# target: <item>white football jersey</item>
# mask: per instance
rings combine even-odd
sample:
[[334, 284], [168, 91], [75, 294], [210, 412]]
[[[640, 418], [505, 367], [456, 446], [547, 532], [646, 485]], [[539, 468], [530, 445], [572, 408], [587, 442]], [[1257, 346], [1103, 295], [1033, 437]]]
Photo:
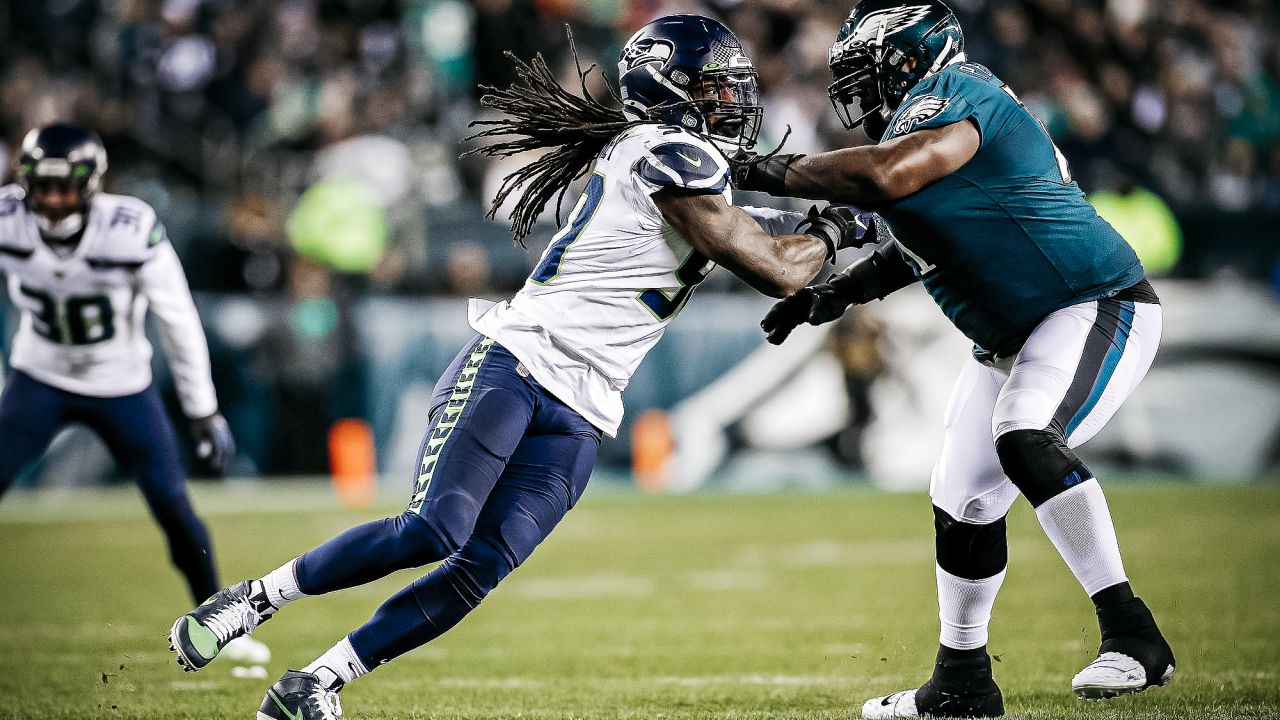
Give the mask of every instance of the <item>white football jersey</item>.
[[99, 397], [117, 397], [140, 392], [152, 384], [151, 347], [143, 328], [148, 307], [152, 311], [171, 366], [182, 408], [189, 417], [206, 417], [217, 410], [205, 338], [181, 265], [153, 209], [139, 198], [97, 192], [93, 199], [83, 236], [72, 252], [61, 256], [42, 240], [34, 219], [23, 203], [23, 190], [15, 184], [0, 188], [0, 268], [6, 276], [10, 296], [22, 315], [13, 343], [10, 365], [44, 383], [71, 393]]
[[[676, 126], [645, 124], [627, 129], [600, 152], [584, 190], [565, 226], [556, 234], [522, 290], [510, 300], [497, 303], [473, 299], [470, 306], [471, 327], [503, 344], [546, 389], [610, 436], [615, 436], [623, 414], [621, 395], [634, 371], [715, 264], [698, 253], [664, 220], [650, 195], [668, 187], [721, 195], [731, 202], [729, 163], [710, 141]], [[790, 232], [800, 215], [775, 211], [752, 212], [766, 229]]]

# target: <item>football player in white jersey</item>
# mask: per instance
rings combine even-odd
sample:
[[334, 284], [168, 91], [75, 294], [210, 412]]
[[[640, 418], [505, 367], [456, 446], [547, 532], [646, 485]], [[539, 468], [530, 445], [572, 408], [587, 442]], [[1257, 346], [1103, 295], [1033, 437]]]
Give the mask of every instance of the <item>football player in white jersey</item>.
[[801, 214], [753, 209], [752, 215], [730, 205], [729, 166], [722, 148], [754, 144], [760, 121], [755, 72], [736, 37], [724, 26], [703, 16], [679, 15], [657, 19], [634, 34], [621, 53], [619, 71], [626, 114], [564, 91], [540, 58], [518, 67], [518, 80], [507, 90], [492, 90], [484, 102], [507, 113], [482, 137], [515, 136], [483, 150], [498, 155], [539, 147], [551, 151], [508, 178], [495, 207], [520, 183], [527, 188], [513, 214], [516, 239], [522, 238], [546, 202], [580, 175], [590, 174], [580, 199], [519, 294], [501, 304], [472, 300], [469, 320], [477, 333], [437, 384], [408, 509], [399, 516], [358, 526], [269, 573], [220, 592], [216, 600], [177, 619], [170, 638], [184, 668], [201, 668], [230, 639], [252, 631], [291, 601], [368, 582], [400, 569], [443, 560], [435, 569], [386, 601], [368, 621], [300, 671], [290, 671], [267, 692], [256, 717], [317, 720], [341, 715], [336, 692], [351, 680], [441, 635], [463, 618], [548, 535], [585, 489], [602, 435], [617, 432], [623, 411], [621, 393], [635, 369], [716, 262], [761, 291], [779, 298], [800, 289], [840, 247], [871, 240], [866, 218], [845, 207]]
[[[151, 346], [144, 333], [144, 318], [150, 308], [169, 360], [181, 404], [197, 440], [197, 454], [219, 473], [235, 451], [232, 436], [217, 407], [205, 338], [179, 261], [151, 207], [137, 198], [100, 192], [107, 161], [104, 147], [94, 132], [61, 122], [29, 131], [22, 144], [16, 183], [0, 188], [0, 270], [5, 274], [11, 301], [22, 311], [10, 358], [11, 371], [0, 396], [0, 494], [46, 449], [58, 430], [69, 423], [85, 423], [102, 438], [121, 467], [134, 472], [151, 512], [166, 535], [173, 564], [183, 573], [193, 597], [199, 602], [219, 589], [209, 534], [190, 503], [176, 435], [152, 383]], [[231, 647], [233, 659], [265, 663], [270, 653], [257, 641]]]

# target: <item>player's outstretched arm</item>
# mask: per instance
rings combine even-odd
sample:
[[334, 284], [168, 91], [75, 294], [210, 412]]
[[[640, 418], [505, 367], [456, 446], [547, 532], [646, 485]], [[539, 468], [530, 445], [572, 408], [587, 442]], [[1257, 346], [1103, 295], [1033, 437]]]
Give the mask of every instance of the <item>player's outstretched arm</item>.
[[768, 296], [778, 298], [787, 296], [802, 288], [818, 273], [829, 253], [829, 241], [816, 234], [800, 234], [770, 235], [763, 231], [752, 217], [740, 209], [732, 206], [720, 194], [695, 194], [669, 189], [654, 193], [653, 199], [663, 217], [696, 251], [728, 269], [755, 289]]
[[905, 197], [959, 169], [977, 153], [982, 139], [973, 121], [965, 120], [940, 127], [917, 130], [879, 145], [855, 147], [812, 155], [779, 155], [757, 163], [737, 163], [733, 182], [738, 189], [763, 191], [772, 194], [857, 204], [891, 201]]
[[139, 286], [147, 299], [173, 375], [178, 397], [184, 413], [189, 418], [196, 441], [196, 455], [218, 474], [223, 473], [236, 452], [234, 441], [226, 422], [219, 413], [212, 379], [209, 355], [205, 335], [180, 262], [172, 246], [165, 241], [155, 247], [153, 255], [142, 266], [139, 272]]
[[782, 343], [799, 324], [821, 325], [838, 319], [850, 305], [866, 303], [884, 297], [918, 280], [911, 267], [902, 256], [896, 242], [883, 242], [876, 251], [860, 259], [822, 283], [806, 287], [775, 304], [760, 323], [769, 342], [776, 345]]

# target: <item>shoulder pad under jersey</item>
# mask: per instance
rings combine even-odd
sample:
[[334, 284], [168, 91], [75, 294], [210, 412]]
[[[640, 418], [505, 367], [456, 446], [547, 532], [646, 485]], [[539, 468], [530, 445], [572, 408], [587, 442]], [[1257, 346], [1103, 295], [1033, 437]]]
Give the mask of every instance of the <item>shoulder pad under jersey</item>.
[[642, 148], [632, 166], [632, 171], [640, 181], [655, 191], [667, 188], [675, 188], [698, 194], [721, 194], [728, 185], [730, 176], [728, 161], [721, 151], [705, 138], [676, 126], [662, 125], [645, 125], [638, 128], [631, 141], [641, 143]]

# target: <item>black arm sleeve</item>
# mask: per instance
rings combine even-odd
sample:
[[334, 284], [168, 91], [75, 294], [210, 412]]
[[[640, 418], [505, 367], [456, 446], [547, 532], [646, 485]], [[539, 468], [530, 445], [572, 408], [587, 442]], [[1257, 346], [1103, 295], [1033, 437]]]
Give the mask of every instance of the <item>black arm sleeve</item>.
[[860, 304], [883, 298], [894, 292], [919, 280], [910, 264], [903, 258], [896, 242], [888, 241], [880, 245], [875, 252], [855, 262], [843, 271], [832, 276], [827, 282], [836, 288], [839, 293], [853, 302]]

